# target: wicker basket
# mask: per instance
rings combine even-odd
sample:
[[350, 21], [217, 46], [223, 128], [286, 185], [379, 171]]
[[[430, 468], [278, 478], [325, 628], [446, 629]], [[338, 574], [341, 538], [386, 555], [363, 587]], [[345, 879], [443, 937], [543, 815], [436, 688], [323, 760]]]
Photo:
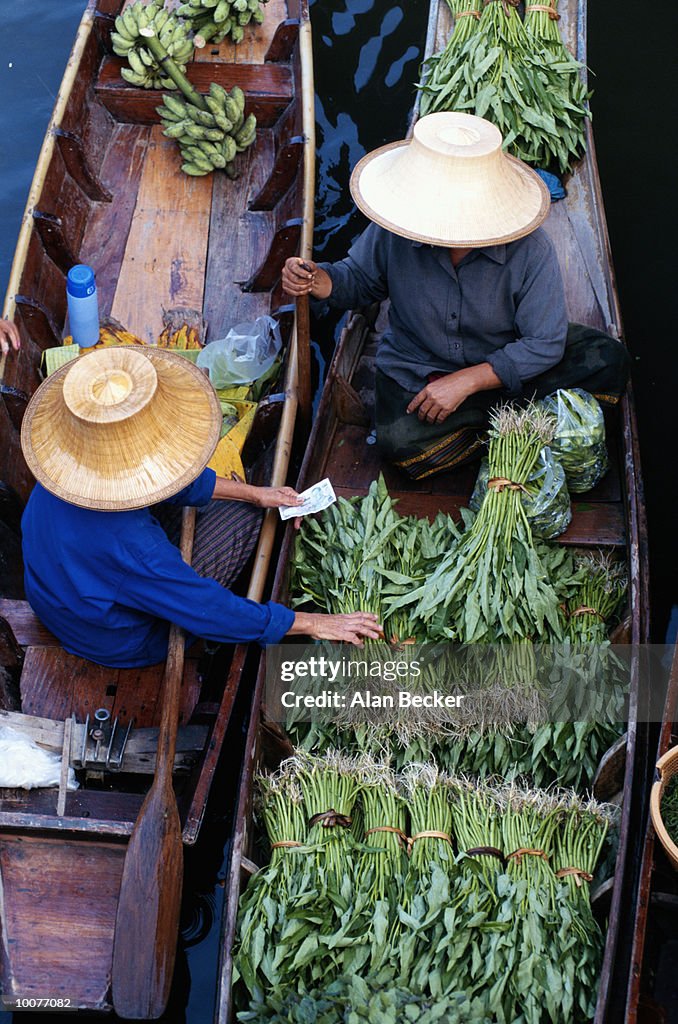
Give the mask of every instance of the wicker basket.
[[669, 836], [661, 815], [661, 802], [666, 788], [672, 777], [678, 773], [678, 745], [668, 750], [659, 760], [656, 765], [658, 778], [652, 786], [650, 805], [650, 813], [653, 826], [658, 837], [666, 853], [674, 868], [678, 869], [678, 847]]

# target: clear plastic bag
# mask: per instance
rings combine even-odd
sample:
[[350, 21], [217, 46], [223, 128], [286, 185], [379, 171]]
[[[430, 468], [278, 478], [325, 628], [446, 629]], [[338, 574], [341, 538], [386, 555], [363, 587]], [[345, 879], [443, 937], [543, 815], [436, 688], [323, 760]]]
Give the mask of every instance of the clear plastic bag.
[[573, 493], [580, 493], [592, 489], [608, 469], [609, 463], [605, 439], [605, 428], [602, 409], [596, 399], [589, 393], [581, 389], [561, 389], [542, 400], [541, 406], [557, 417], [556, 433], [551, 443], [552, 452], [565, 470], [569, 491]]
[[260, 316], [254, 322], [237, 324], [229, 330], [225, 338], [209, 342], [199, 354], [196, 361], [198, 366], [208, 370], [211, 382], [216, 390], [253, 382], [267, 372], [273, 364], [282, 345], [279, 323], [270, 316]]
[[[61, 770], [61, 759], [58, 754], [45, 750], [20, 731], [8, 726], [2, 726], [0, 730], [0, 787], [21, 788], [55, 787], [59, 785]], [[77, 789], [78, 785], [73, 769], [69, 767], [67, 789]]]
[[[522, 503], [534, 535], [545, 540], [553, 539], [565, 531], [571, 520], [571, 508], [565, 472], [562, 466], [555, 458], [549, 447], [545, 447], [540, 451], [539, 461], [526, 485], [526, 491], [521, 494]], [[484, 458], [481, 463], [476, 483], [470, 502], [471, 509], [477, 512], [486, 493], [489, 476], [488, 460]]]

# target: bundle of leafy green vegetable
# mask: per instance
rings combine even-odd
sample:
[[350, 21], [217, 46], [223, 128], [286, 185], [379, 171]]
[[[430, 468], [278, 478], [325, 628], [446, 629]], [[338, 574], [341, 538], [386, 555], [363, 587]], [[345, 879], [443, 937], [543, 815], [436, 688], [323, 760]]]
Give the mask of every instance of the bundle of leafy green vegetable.
[[[523, 1021], [527, 1024], [568, 1024], [588, 1020], [595, 998], [603, 936], [591, 914], [588, 891], [610, 820], [610, 810], [565, 792], [548, 792], [502, 784], [473, 784], [460, 777], [449, 777], [430, 764], [410, 764], [396, 778], [384, 765], [330, 755], [322, 759], [296, 758], [284, 763], [272, 787], [260, 778], [264, 805], [272, 796], [274, 811], [263, 816], [274, 837], [282, 832], [272, 819], [280, 809], [281, 783], [300, 788], [309, 817], [306, 845], [284, 853], [290, 865], [290, 878], [263, 903], [258, 892], [269, 868], [254, 876], [241, 899], [236, 966], [242, 1021], [297, 1020], [293, 1006], [305, 1005], [309, 1020], [326, 1020], [343, 992], [357, 1014], [369, 1004], [374, 1014], [401, 1006], [407, 1020], [428, 1020], [434, 1004], [446, 1009], [445, 1021]], [[329, 801], [351, 809], [351, 822], [323, 825], [315, 821], [315, 808]], [[259, 928], [246, 927], [256, 906], [260, 907]], [[344, 839], [339, 850], [333, 830], [341, 827]], [[364, 985], [349, 984], [348, 977], [363, 978]], [[376, 994], [380, 986], [389, 996], [380, 1001]]]
[[[551, 28], [547, 40], [542, 37], [539, 22], [529, 19], [534, 31], [528, 31], [522, 21], [515, 5], [489, 0], [476, 27], [473, 16], [459, 20], [445, 50], [429, 59], [423, 66], [420, 107], [423, 114], [444, 110], [465, 111], [490, 120], [503, 132], [505, 149], [532, 165], [567, 172], [585, 150], [589, 95], [580, 78], [581, 66], [563, 46], [555, 47]], [[452, 9], [457, 17], [470, 6], [453, 0]]]

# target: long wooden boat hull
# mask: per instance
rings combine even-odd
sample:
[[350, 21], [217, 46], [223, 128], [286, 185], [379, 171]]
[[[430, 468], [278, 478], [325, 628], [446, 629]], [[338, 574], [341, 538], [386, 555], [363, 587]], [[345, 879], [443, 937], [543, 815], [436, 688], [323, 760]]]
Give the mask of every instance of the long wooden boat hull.
[[[0, 364], [0, 478], [24, 502], [33, 484], [20, 450], [20, 422], [27, 401], [41, 382], [44, 350], [60, 345], [66, 323], [66, 272], [76, 262], [88, 263], [95, 269], [101, 315], [113, 317], [148, 344], [157, 342], [164, 309], [189, 307], [203, 314], [210, 339], [220, 337], [233, 324], [273, 313], [281, 324], [286, 356], [275, 401], [263, 402], [248, 441], [256, 482], [278, 485], [286, 482], [297, 408], [297, 333], [294, 307], [288, 304], [278, 282], [283, 262], [292, 254], [310, 255], [313, 224], [314, 148], [312, 61], [307, 0], [268, 0], [264, 21], [237, 48], [228, 42], [199, 51], [187, 74], [199, 91], [215, 80], [228, 89], [241, 85], [258, 122], [257, 143], [238, 158], [238, 178], [232, 182], [223, 172], [192, 179], [181, 172], [177, 145], [163, 136], [156, 109], [161, 94], [127, 86], [109, 41], [114, 19], [129, 0], [90, 0], [80, 25], [37, 166], [18, 241], [4, 310], [19, 326], [23, 348]], [[0, 986], [5, 996], [65, 996], [74, 1008], [109, 1009], [114, 921], [125, 849], [153, 769], [163, 665], [141, 670], [109, 670], [66, 654], [16, 593], [4, 598], [0, 592], [0, 664], [19, 680], [22, 713], [43, 739], [73, 761], [85, 739], [83, 722], [103, 707], [124, 727], [134, 721], [122, 773], [93, 766], [80, 789], [0, 790]], [[240, 645], [204, 680], [197, 657], [188, 657], [182, 688], [180, 748], [174, 780], [186, 843], [195, 843], [243, 674], [256, 664], [256, 655]], [[276, 516], [266, 515], [246, 591], [253, 600], [262, 599], [276, 536]], [[17, 724], [19, 717], [11, 713], [0, 724]]]
[[[351, 413], [362, 402], [371, 414], [376, 343], [379, 328], [358, 311], [348, 321], [330, 366], [297, 485], [300, 489], [328, 476], [339, 496], [363, 495], [381, 471], [401, 513], [433, 517], [440, 510], [457, 516], [461, 507], [467, 506], [478, 467], [463, 468], [415, 483], [381, 460], [378, 448], [367, 440], [371, 429]], [[615, 640], [636, 645], [649, 641], [648, 561], [643, 490], [631, 387], [622, 400], [618, 419], [607, 428], [613, 467], [596, 489], [574, 504], [572, 522], [560, 542], [624, 552], [629, 566], [630, 586], [625, 627]], [[555, 244], [563, 275], [570, 319], [622, 336], [622, 327], [592, 136], [589, 129], [587, 153], [567, 182], [567, 200], [553, 204], [545, 226]], [[609, 906], [606, 940], [595, 1023], [621, 1021], [630, 960], [630, 910], [637, 880], [638, 840], [631, 823], [640, 820], [645, 810], [649, 732], [646, 716], [638, 713], [647, 698], [640, 685], [638, 665], [633, 662], [622, 801], [621, 836]], [[262, 663], [255, 692], [233, 840], [223, 927], [218, 1021], [223, 1024], [232, 1020], [230, 985], [238, 898], [249, 876], [253, 854], [252, 790], [255, 771], [264, 765], [272, 767], [289, 752], [285, 738], [266, 718], [263, 702], [265, 673]], [[586, 0], [560, 0], [560, 28], [566, 43], [584, 65], [586, 61]], [[440, 49], [449, 37], [453, 23], [446, 3], [432, 0], [426, 53]], [[273, 593], [279, 601], [287, 598], [293, 537], [290, 529], [283, 541]]]

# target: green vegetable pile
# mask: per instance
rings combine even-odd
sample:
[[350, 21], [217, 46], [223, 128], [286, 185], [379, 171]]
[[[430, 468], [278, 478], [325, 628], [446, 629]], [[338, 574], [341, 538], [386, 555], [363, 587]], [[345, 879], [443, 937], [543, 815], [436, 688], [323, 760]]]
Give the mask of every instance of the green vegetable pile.
[[[589, 889], [611, 819], [612, 808], [581, 800], [566, 790], [547, 792], [503, 784], [476, 786], [462, 778], [445, 775], [432, 765], [410, 764], [397, 777], [381, 764], [362, 758], [351, 760], [332, 753], [323, 758], [298, 757], [284, 762], [276, 775], [259, 778], [260, 809], [274, 854], [270, 865], [255, 875], [241, 898], [235, 956], [235, 982], [240, 1021], [327, 1020], [338, 995], [373, 1006], [374, 1020], [396, 1021], [402, 1018], [376, 1015], [395, 1006], [405, 1007], [403, 1020], [475, 1021], [575, 1022], [591, 1019], [602, 952], [602, 934], [590, 911]], [[308, 1016], [296, 1017], [291, 1007], [306, 1004]], [[302, 807], [306, 829], [300, 829], [296, 811]], [[284, 804], [294, 806], [292, 824]]]
[[556, 22], [546, 14], [547, 26], [538, 11], [528, 11], [525, 25], [521, 19], [516, 4], [489, 0], [479, 18], [480, 0], [447, 0], [455, 17], [455, 29], [445, 49], [424, 63], [421, 84], [421, 114], [444, 110], [465, 111], [490, 119], [502, 132], [505, 147], [514, 155], [536, 166], [568, 172], [585, 150], [589, 93], [580, 76], [582, 67], [562, 44]]
[[561, 389], [537, 403], [547, 412], [556, 417], [556, 426], [551, 446], [554, 456], [563, 465], [570, 493], [579, 493], [592, 489], [607, 471], [609, 463], [605, 439], [605, 428], [602, 410], [596, 399], [583, 389]]

